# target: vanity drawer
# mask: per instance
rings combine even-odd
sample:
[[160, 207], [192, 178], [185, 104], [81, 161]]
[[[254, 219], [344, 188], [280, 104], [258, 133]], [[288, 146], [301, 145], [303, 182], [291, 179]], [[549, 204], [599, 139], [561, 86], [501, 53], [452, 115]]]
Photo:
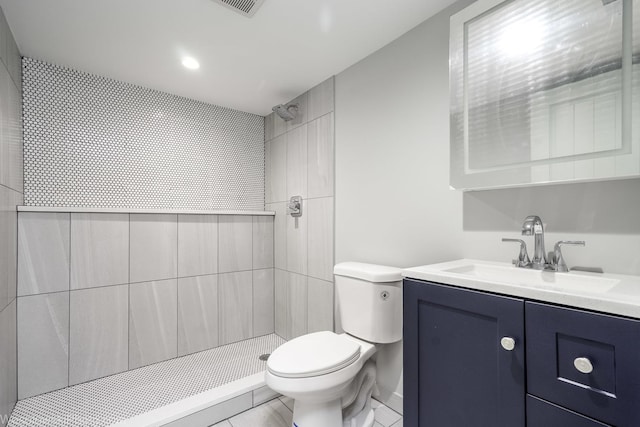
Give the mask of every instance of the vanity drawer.
[[527, 427], [612, 427], [608, 425], [568, 410], [530, 395], [527, 395]]
[[[633, 320], [528, 301], [525, 305], [526, 329], [527, 389], [529, 393], [587, 416], [620, 427], [640, 427], [640, 327], [640, 321]], [[578, 358], [578, 367], [574, 364]]]

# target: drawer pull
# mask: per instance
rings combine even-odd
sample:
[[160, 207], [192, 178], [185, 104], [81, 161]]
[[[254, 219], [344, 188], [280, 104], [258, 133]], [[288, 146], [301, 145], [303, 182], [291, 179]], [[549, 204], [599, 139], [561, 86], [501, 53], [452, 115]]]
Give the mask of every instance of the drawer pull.
[[515, 347], [515, 339], [510, 337], [503, 337], [500, 342], [503, 349], [509, 351], [513, 351]]
[[593, 370], [593, 366], [591, 362], [588, 358], [584, 357], [579, 357], [574, 360], [574, 367], [580, 372], [584, 374], [590, 374]]

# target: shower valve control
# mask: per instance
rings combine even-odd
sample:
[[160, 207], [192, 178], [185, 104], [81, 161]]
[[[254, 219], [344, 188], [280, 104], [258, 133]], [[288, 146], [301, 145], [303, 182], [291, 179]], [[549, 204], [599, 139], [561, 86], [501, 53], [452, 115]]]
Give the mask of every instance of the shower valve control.
[[381, 299], [386, 301], [389, 297], [390, 295], [388, 291], [382, 291], [380, 294]]
[[302, 215], [302, 200], [303, 200], [301, 196], [294, 196], [292, 197], [291, 197], [287, 207], [287, 213], [291, 215], [293, 217], [301, 217]]

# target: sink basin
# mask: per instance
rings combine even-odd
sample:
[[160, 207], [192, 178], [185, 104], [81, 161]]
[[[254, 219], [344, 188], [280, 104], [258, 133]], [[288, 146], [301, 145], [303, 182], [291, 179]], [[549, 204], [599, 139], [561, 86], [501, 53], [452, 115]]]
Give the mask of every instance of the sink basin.
[[560, 290], [570, 290], [594, 293], [606, 293], [620, 282], [616, 279], [600, 277], [593, 275], [572, 272], [566, 273], [561, 273], [520, 268], [512, 266], [468, 261], [458, 266], [441, 270], [444, 273], [455, 274], [498, 283], [503, 283], [540, 288], [556, 288]]

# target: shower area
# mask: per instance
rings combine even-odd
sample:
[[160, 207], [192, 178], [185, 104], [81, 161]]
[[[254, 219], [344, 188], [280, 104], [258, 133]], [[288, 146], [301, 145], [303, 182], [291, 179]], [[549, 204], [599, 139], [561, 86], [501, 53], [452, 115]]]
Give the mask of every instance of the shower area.
[[[316, 330], [334, 330], [333, 253], [333, 77], [284, 105], [285, 115], [273, 113], [265, 117], [216, 106], [25, 57], [14, 44], [0, 52], [1, 113], [0, 194], [2, 205], [2, 286], [0, 290], [0, 426], [15, 426], [208, 426], [276, 397], [264, 384], [265, 356], [288, 339]], [[302, 198], [302, 216], [290, 216], [288, 200], [294, 195]], [[3, 34], [11, 34], [2, 16]]]

